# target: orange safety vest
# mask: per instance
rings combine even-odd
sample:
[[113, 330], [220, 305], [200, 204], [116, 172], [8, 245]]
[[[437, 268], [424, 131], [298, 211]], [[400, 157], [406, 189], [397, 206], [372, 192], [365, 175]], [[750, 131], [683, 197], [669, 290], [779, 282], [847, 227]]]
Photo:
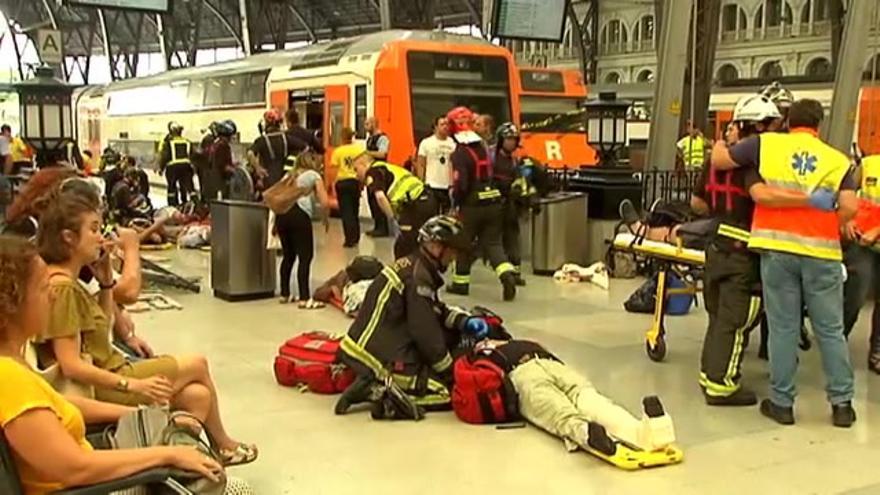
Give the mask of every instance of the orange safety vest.
[[[849, 169], [849, 160], [845, 155], [820, 140], [813, 129], [795, 128], [788, 133], [764, 133], [759, 136], [760, 142], [759, 173], [769, 186], [802, 192], [808, 195], [821, 188], [837, 193]], [[758, 204], [755, 208], [749, 244], [751, 249], [783, 252], [816, 258], [840, 261], [842, 257], [839, 235], [840, 228], [837, 213], [824, 211], [809, 206], [778, 208]]]

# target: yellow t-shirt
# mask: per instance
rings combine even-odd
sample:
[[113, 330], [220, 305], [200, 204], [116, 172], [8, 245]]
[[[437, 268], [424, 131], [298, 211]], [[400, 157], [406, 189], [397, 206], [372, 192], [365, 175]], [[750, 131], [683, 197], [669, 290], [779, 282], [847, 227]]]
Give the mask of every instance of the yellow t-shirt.
[[10, 145], [10, 151], [13, 163], [30, 162], [33, 155], [32, 149], [27, 145], [21, 137], [17, 136], [12, 139]]
[[350, 179], [358, 177], [354, 168], [354, 159], [364, 152], [364, 146], [353, 143], [337, 147], [333, 152], [331, 158], [331, 165], [337, 168], [338, 172], [337, 176], [337, 180]]
[[34, 339], [37, 344], [39, 367], [44, 368], [56, 363], [50, 340], [55, 338], [74, 337], [79, 334], [82, 352], [92, 357], [94, 365], [104, 370], [115, 371], [126, 364], [125, 357], [113, 348], [111, 342], [111, 321], [95, 298], [90, 295], [80, 283], [62, 275], [57, 275], [50, 278], [51, 309], [49, 316], [49, 324], [46, 330]]
[[[81, 411], [57, 392], [37, 374], [12, 358], [0, 357], [0, 427], [4, 428], [11, 422], [28, 412], [40, 409], [50, 410], [59, 419], [64, 429], [83, 449], [93, 450], [85, 438], [86, 429]], [[47, 480], [13, 451], [19, 475], [26, 495], [41, 495], [65, 488], [60, 484]]]

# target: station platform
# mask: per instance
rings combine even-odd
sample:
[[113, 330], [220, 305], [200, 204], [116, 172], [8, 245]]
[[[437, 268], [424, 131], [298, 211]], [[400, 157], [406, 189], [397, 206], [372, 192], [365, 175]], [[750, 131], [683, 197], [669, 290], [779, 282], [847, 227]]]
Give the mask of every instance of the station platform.
[[[635, 472], [623, 472], [583, 452], [567, 454], [561, 441], [533, 427], [507, 430], [463, 424], [451, 413], [432, 413], [421, 423], [372, 421], [367, 411], [334, 417], [332, 410], [336, 398], [305, 393], [276, 385], [271, 366], [279, 344], [293, 335], [310, 330], [345, 332], [351, 320], [335, 309], [304, 310], [270, 299], [232, 304], [212, 297], [208, 289], [197, 295], [168, 291], [185, 308], [181, 311], [154, 311], [135, 315], [137, 330], [160, 353], [200, 352], [208, 356], [220, 392], [222, 412], [231, 434], [239, 440], [258, 443], [262, 457], [253, 465], [231, 469], [229, 474], [247, 479], [260, 494], [447, 494], [451, 493], [566, 494], [729, 494], [752, 493], [805, 494], [872, 494], [880, 492], [880, 472], [876, 468], [880, 447], [880, 378], [865, 371], [868, 314], [860, 322], [850, 342], [857, 383], [856, 408], [859, 421], [848, 431], [830, 425], [830, 409], [825, 401], [819, 353], [814, 350], [802, 354], [795, 427], [781, 427], [761, 416], [756, 408], [724, 409], [705, 406], [697, 381], [699, 357], [707, 317], [702, 307], [694, 308], [689, 315], [667, 319], [669, 352], [664, 363], [649, 362], [644, 351], [644, 334], [652, 316], [627, 314], [621, 304], [642, 281], [612, 279], [609, 292], [590, 284], [557, 284], [550, 279], [530, 275], [514, 303], [501, 302], [501, 288], [488, 268], [475, 266], [471, 297], [444, 296], [447, 301], [463, 305], [482, 304], [500, 313], [514, 336], [539, 341], [594, 382], [596, 388], [636, 413], [643, 395], [658, 394], [674, 420], [685, 461], [679, 465]], [[358, 254], [373, 254], [389, 262], [391, 240], [363, 238], [358, 249], [343, 250], [340, 223], [334, 218], [329, 235], [316, 228], [316, 256], [312, 272], [312, 289]], [[185, 275], [201, 275], [209, 288], [210, 253], [195, 251], [165, 251], [174, 269]], [[745, 380], [762, 396], [767, 396], [767, 364], [757, 359], [757, 334], [753, 336], [744, 364]]]

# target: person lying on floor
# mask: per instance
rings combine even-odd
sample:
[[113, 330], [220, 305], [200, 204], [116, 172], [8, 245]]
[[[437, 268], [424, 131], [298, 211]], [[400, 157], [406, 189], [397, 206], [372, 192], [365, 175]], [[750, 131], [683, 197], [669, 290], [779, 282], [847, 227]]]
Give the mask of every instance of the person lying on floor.
[[570, 451], [578, 448], [593, 449], [611, 457], [616, 453], [616, 439], [645, 451], [662, 450], [675, 442], [675, 434], [672, 420], [655, 395], [643, 398], [644, 416], [639, 419], [598, 391], [588, 379], [563, 362], [540, 344], [526, 340], [487, 340], [476, 343], [475, 352], [483, 354], [506, 373], [519, 397], [519, 413], [529, 422], [565, 441]]

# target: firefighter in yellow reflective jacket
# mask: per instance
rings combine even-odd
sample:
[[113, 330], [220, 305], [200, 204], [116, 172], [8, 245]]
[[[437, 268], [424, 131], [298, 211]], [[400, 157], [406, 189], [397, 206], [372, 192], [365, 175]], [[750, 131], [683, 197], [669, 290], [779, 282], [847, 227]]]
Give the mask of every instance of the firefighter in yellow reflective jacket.
[[396, 238], [394, 246], [394, 258], [406, 257], [418, 248], [417, 238], [420, 227], [437, 212], [436, 200], [421, 180], [404, 168], [374, 158], [366, 151], [355, 159], [354, 166], [359, 180], [366, 186], [367, 194], [374, 199], [381, 210], [388, 219], [391, 232]]
[[448, 386], [451, 382], [453, 360], [449, 350], [459, 344], [463, 332], [468, 331], [476, 335], [483, 329], [488, 332], [486, 321], [443, 303], [436, 292], [443, 286], [442, 274], [460, 251], [469, 248], [460, 221], [448, 216], [434, 216], [419, 229], [417, 250], [386, 267], [369, 287], [358, 315], [341, 344], [342, 361], [356, 371], [359, 378], [341, 397], [336, 407], [336, 414], [344, 414], [352, 404], [379, 399], [373, 396], [376, 383], [391, 380], [420, 407], [437, 410], [448, 408], [450, 401]]
[[192, 153], [192, 143], [182, 136], [183, 126], [176, 122], [168, 122], [168, 134], [162, 144], [160, 152], [159, 172], [165, 175], [167, 184], [167, 200], [169, 206], [177, 206], [188, 202], [194, 190], [193, 178], [194, 172], [191, 159]]

